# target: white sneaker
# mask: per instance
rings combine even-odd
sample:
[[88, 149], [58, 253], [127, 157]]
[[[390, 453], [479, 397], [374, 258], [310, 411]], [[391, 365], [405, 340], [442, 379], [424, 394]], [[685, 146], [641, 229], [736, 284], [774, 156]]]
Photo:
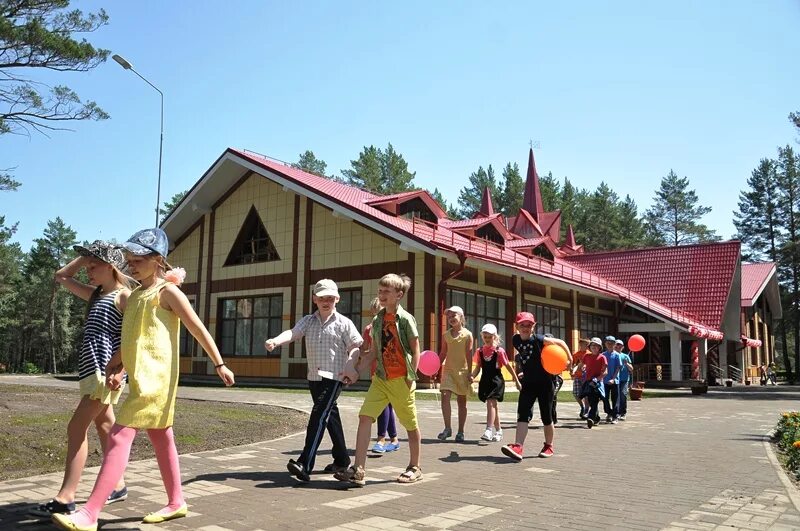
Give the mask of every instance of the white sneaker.
[[500, 429], [496, 431], [492, 439], [495, 443], [496, 442], [502, 441], [503, 437], [503, 434], [502, 429]]
[[492, 441], [494, 436], [493, 431], [491, 428], [487, 428], [484, 433], [481, 437], [482, 440], [488, 441]]

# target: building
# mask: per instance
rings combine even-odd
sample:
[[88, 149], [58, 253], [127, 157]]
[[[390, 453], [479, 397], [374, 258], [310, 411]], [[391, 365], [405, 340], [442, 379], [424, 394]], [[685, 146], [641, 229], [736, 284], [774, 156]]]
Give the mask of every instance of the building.
[[[407, 273], [414, 282], [404, 306], [417, 317], [422, 348], [436, 350], [441, 338], [443, 308], [455, 303], [465, 308], [468, 329], [476, 331], [486, 322], [495, 323], [506, 339], [513, 334], [513, 316], [522, 309], [536, 314], [540, 333], [551, 333], [577, 348], [579, 337], [642, 334], [648, 340], [646, 349], [635, 357], [644, 379], [683, 380], [691, 378], [691, 351], [696, 350], [701, 378], [711, 374], [726, 377], [740, 370], [740, 379], [752, 373], [752, 362], [773, 360], [772, 321], [781, 317], [773, 264], [742, 267], [738, 241], [686, 246], [586, 254], [569, 226], [562, 243], [561, 212], [544, 212], [532, 149], [529, 158], [523, 205], [518, 215], [507, 218], [493, 211], [488, 189], [484, 194], [480, 211], [470, 220], [452, 221], [425, 190], [383, 197], [305, 172], [253, 152], [228, 148], [209, 168], [162, 224], [174, 245], [169, 262], [187, 269], [185, 292], [214, 337], [229, 366], [241, 377], [305, 378], [304, 350], [298, 343], [267, 353], [262, 344], [312, 310], [310, 287], [321, 278], [333, 278], [341, 288], [340, 310], [362, 328], [367, 322], [369, 303], [377, 291], [377, 281], [385, 272]], [[197, 345], [184, 333], [181, 348], [182, 374], [213, 375], [213, 369]]]

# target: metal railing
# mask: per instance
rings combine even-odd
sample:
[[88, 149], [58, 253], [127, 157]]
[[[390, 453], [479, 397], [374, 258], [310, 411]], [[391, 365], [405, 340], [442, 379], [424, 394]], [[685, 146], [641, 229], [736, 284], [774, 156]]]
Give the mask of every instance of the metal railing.
[[580, 268], [561, 262], [552, 262], [536, 257], [527, 256], [515, 250], [483, 238], [466, 236], [449, 229], [416, 217], [410, 219], [396, 218], [397, 224], [409, 223], [412, 234], [424, 240], [448, 246], [455, 250], [467, 251], [478, 255], [482, 258], [525, 269], [541, 275], [569, 281], [617, 295], [642, 307], [652, 310], [670, 319], [690, 325], [706, 328], [700, 321], [700, 317], [693, 313], [684, 311], [680, 312], [662, 305], [639, 294]]
[[730, 379], [741, 382], [742, 380], [742, 373], [741, 369], [737, 367], [732, 365], [728, 365], [728, 374]]

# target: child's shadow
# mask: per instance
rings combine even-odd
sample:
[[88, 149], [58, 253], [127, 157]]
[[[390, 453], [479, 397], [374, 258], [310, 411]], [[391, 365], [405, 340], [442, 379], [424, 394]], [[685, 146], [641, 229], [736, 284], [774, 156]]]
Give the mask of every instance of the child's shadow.
[[464, 445], [480, 445], [481, 441], [477, 440], [467, 440], [460, 442], [456, 442], [452, 440], [447, 440], [443, 441], [436, 438], [430, 438], [426, 439], [422, 439], [421, 444], [449, 444], [457, 446]]
[[337, 490], [347, 483], [328, 481], [314, 481], [312, 475], [312, 481], [308, 482], [303, 482], [296, 479], [287, 471], [255, 471], [253, 472], [227, 472], [204, 474], [199, 475], [187, 481], [183, 482], [183, 485], [189, 485], [196, 481], [224, 482], [227, 480], [250, 481], [256, 483], [254, 487], [266, 489], [291, 487], [289, 488], [307, 488], [316, 489]]
[[506, 457], [500, 456], [462, 456], [456, 451], [451, 451], [449, 455], [445, 457], [439, 458], [440, 461], [448, 463], [456, 463], [464, 461], [471, 461], [484, 462], [496, 464], [515, 464], [511, 460]]

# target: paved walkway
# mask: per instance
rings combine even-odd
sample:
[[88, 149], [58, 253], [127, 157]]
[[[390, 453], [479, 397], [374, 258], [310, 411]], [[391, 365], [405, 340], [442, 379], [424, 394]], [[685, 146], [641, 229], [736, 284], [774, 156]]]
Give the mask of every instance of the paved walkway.
[[[255, 530], [260, 529], [553, 529], [756, 529], [787, 530], [800, 528], [800, 492], [778, 473], [764, 436], [775, 424], [780, 412], [798, 407], [800, 388], [735, 387], [692, 398], [687, 392], [630, 403], [629, 420], [616, 425], [602, 425], [590, 430], [572, 417], [577, 411], [573, 403], [560, 405], [560, 415], [565, 418], [556, 430], [556, 456], [548, 460], [529, 457], [517, 464], [502, 456], [499, 443], [477, 442], [485, 420], [482, 404], [470, 402], [467, 443], [440, 442], [434, 437], [442, 426], [437, 401], [418, 401], [423, 437], [423, 483], [402, 486], [393, 481], [408, 459], [406, 444], [398, 452], [368, 459], [368, 486], [352, 490], [324, 474], [314, 474], [312, 483], [300, 484], [286, 473], [285, 462], [300, 453], [302, 434], [246, 446], [180, 456], [186, 496], [190, 506], [189, 517], [153, 527], [139, 523], [142, 515], [160, 507], [166, 498], [154, 460], [132, 463], [127, 474], [131, 495], [126, 502], [107, 507], [101, 517], [103, 530], [130, 529]], [[58, 490], [62, 473], [0, 482], [0, 529], [50, 529], [47, 524], [24, 515], [31, 503], [46, 500]], [[311, 400], [304, 394], [213, 388], [180, 388], [180, 397], [283, 405], [307, 410]], [[359, 399], [343, 398], [340, 405], [349, 441], [353, 445]], [[4, 383], [69, 386], [76, 384], [45, 377], [0, 376], [0, 394]], [[501, 411], [507, 439], [513, 437], [514, 403], [505, 402]], [[537, 453], [543, 441], [541, 427], [533, 423], [528, 438], [527, 452]], [[79, 497], [87, 496], [97, 472], [97, 468], [86, 470]], [[328, 463], [329, 443], [324, 441], [319, 467]]]

